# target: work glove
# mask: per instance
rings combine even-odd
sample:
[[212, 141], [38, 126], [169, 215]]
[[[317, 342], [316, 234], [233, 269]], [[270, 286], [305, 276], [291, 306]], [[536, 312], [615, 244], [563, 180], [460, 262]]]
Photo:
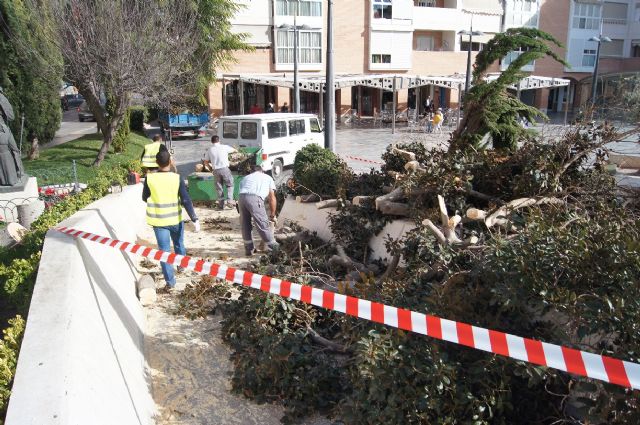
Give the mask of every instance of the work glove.
[[199, 220], [197, 220], [193, 222], [194, 226], [194, 232], [199, 233], [201, 228]]

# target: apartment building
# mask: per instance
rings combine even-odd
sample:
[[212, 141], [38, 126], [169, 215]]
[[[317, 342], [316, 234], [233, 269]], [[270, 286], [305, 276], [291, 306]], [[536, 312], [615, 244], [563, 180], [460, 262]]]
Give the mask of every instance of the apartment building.
[[[336, 75], [344, 82], [336, 91], [336, 111], [340, 116], [355, 112], [361, 115], [373, 115], [390, 105], [395, 95], [399, 108], [421, 108], [428, 96], [437, 106], [456, 106], [466, 68], [469, 37], [458, 32], [471, 29], [482, 32], [471, 39], [472, 59], [495, 34], [510, 28], [523, 26], [539, 28], [552, 34], [567, 46], [556, 50], [571, 66], [567, 67], [545, 58], [528, 65], [525, 70], [536, 76], [570, 79], [570, 88], [542, 79], [533, 85], [536, 90], [524, 90], [519, 94], [524, 101], [546, 111], [559, 111], [584, 101], [590, 84], [584, 84], [593, 71], [596, 43], [588, 40], [601, 32], [613, 41], [601, 44], [600, 69], [603, 74], [640, 70], [640, 0], [342, 0], [334, 2], [334, 63]], [[311, 83], [314, 78], [321, 82], [325, 67], [326, 39], [326, 0], [240, 0], [244, 7], [234, 20], [234, 30], [248, 35], [247, 42], [255, 48], [254, 52], [237, 54], [237, 63], [217, 72], [221, 80], [209, 89], [210, 109], [216, 114], [240, 113], [253, 107], [264, 108], [271, 102], [279, 106], [292, 104], [292, 80], [294, 57], [294, 28], [298, 28], [298, 67], [301, 80], [301, 111], [318, 113], [322, 108], [320, 84]], [[406, 76], [402, 81], [412, 83], [393, 92], [384, 76]], [[505, 68], [521, 52], [513, 52], [494, 66], [495, 73]]]

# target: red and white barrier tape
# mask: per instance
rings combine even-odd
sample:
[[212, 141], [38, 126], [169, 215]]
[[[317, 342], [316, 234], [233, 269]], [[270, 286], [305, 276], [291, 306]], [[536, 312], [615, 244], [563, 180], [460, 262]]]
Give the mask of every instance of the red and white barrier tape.
[[563, 371], [635, 389], [640, 389], [640, 364], [625, 361], [606, 356], [600, 355], [517, 336], [387, 305], [262, 275], [244, 271], [194, 258], [117, 240], [70, 228], [61, 227], [56, 230], [76, 238], [86, 239], [127, 252], [182, 267], [203, 274], [209, 275], [266, 292], [400, 329], [417, 333], [515, 359], [553, 368]]
[[350, 156], [346, 155], [342, 155], [344, 158], [357, 161], [374, 164], [379, 165], [384, 165], [384, 163], [379, 161], [371, 160], [358, 157]]

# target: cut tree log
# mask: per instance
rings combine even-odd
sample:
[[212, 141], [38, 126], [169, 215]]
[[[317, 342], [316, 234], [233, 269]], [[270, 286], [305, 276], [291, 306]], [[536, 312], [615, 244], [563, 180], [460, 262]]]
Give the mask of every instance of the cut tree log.
[[307, 195], [300, 195], [296, 196], [296, 202], [303, 203], [309, 203], [322, 201], [319, 195], [315, 194], [309, 194]]
[[380, 210], [379, 206], [381, 202], [389, 201], [390, 202], [394, 202], [399, 200], [403, 198], [404, 197], [404, 193], [403, 188], [399, 187], [393, 190], [389, 193], [380, 196], [375, 199], [375, 203], [376, 209]]
[[464, 246], [473, 245], [478, 242], [478, 237], [472, 236], [465, 240], [461, 240], [456, 233], [456, 228], [462, 221], [462, 217], [458, 215], [454, 215], [453, 217], [449, 217], [444, 198], [440, 195], [438, 195], [438, 202], [440, 213], [441, 226], [439, 227], [434, 224], [431, 220], [427, 219], [423, 220], [422, 224], [426, 226], [434, 235], [441, 245], [457, 245]]
[[351, 203], [348, 201], [344, 201], [336, 199], [331, 199], [327, 200], [321, 201], [315, 204], [317, 209], [333, 208], [337, 208], [340, 204], [344, 202], [344, 204], [348, 205]]
[[486, 211], [473, 208], [468, 209], [466, 215], [469, 220], [484, 220], [486, 226], [490, 228], [497, 225], [503, 227], [510, 223], [509, 214], [519, 209], [546, 204], [564, 205], [566, 202], [558, 198], [547, 197], [539, 199], [531, 198], [519, 198], [509, 202], [490, 214]]
[[387, 201], [383, 201], [378, 204], [377, 210], [378, 210], [384, 214], [389, 215], [404, 216], [408, 216], [410, 213], [409, 205], [404, 203], [395, 202]]
[[405, 161], [414, 161], [416, 160], [415, 153], [393, 147], [391, 151], [391, 153], [400, 155]]
[[357, 206], [362, 205], [366, 202], [374, 199], [376, 197], [372, 196], [355, 196], [352, 200], [352, 204]]
[[404, 166], [405, 171], [410, 172], [416, 173], [417, 172], [424, 172], [427, 170], [423, 167], [422, 167], [418, 161], [408, 161]]
[[440, 215], [443, 232], [448, 243], [451, 244], [459, 244], [463, 242], [458, 238], [456, 234], [455, 229], [462, 220], [460, 216], [456, 215], [450, 218], [448, 214], [443, 196], [438, 195], [438, 203], [440, 211]]

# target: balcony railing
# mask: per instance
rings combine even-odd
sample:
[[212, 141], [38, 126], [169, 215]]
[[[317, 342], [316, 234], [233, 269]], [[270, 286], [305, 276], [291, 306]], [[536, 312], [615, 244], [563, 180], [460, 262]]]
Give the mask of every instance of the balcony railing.
[[621, 25], [625, 25], [627, 24], [627, 20], [626, 19], [610, 18], [603, 18], [603, 23], [606, 24]]
[[437, 7], [437, 5], [436, 0], [415, 0], [413, 4], [417, 7]]

